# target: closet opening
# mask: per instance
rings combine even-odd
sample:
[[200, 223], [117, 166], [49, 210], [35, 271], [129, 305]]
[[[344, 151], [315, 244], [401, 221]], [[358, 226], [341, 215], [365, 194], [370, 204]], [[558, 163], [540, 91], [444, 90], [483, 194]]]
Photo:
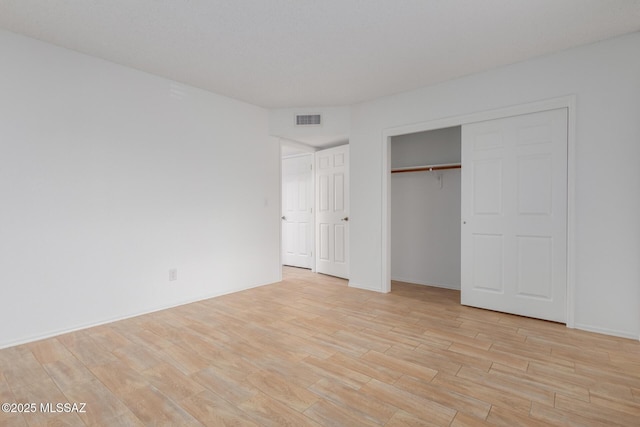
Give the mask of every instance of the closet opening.
[[412, 133], [390, 137], [390, 152], [391, 174], [390, 185], [390, 261], [391, 291], [394, 281], [460, 290], [461, 276], [461, 126]]

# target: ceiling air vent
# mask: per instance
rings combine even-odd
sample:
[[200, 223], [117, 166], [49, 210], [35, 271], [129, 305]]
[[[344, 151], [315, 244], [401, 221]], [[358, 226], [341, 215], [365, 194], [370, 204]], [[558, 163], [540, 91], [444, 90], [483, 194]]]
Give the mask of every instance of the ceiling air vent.
[[306, 126], [321, 125], [321, 115], [319, 114], [307, 114], [305, 115], [296, 115], [295, 118], [295, 122], [296, 126]]

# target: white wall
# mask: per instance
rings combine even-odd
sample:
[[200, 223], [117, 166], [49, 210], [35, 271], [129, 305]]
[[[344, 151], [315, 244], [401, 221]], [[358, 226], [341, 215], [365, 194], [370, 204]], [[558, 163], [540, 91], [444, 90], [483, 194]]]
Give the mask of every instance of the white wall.
[[[0, 319], [0, 348], [68, 330], [279, 280], [279, 140], [268, 136], [268, 115], [266, 110], [0, 30], [0, 195], [0, 266], [1, 276]], [[178, 281], [168, 282], [168, 269], [178, 268]]]
[[314, 147], [295, 141], [290, 140], [283, 138], [278, 138], [280, 142], [281, 150], [281, 156], [284, 157], [302, 154], [305, 153], [313, 153], [318, 150]]
[[[346, 144], [348, 142], [350, 129], [350, 108], [346, 106], [338, 106], [336, 107], [309, 107], [273, 109], [269, 111], [269, 129], [270, 135], [276, 136], [302, 142], [317, 147], [328, 147]], [[318, 126], [295, 126], [295, 116], [298, 114], [322, 114], [322, 124]]]
[[640, 200], [637, 193], [640, 186], [640, 63], [640, 32], [477, 74], [429, 87], [353, 106], [350, 142], [351, 150], [351, 286], [383, 290], [382, 270], [371, 265], [383, 265], [382, 252], [382, 133], [389, 128], [527, 103], [572, 94], [576, 95], [575, 281], [575, 327], [606, 333], [638, 338], [640, 331]]
[[459, 163], [461, 160], [461, 126], [453, 127], [428, 131], [405, 134], [392, 137], [391, 152], [391, 168], [399, 168], [433, 164]]
[[[400, 281], [456, 289], [460, 289], [460, 255], [461, 177], [460, 168], [440, 171], [400, 173], [391, 175], [391, 279]], [[461, 159], [461, 127], [454, 127], [392, 137], [391, 148], [391, 168], [448, 163], [459, 163]], [[442, 178], [442, 187], [438, 178], [439, 174]]]

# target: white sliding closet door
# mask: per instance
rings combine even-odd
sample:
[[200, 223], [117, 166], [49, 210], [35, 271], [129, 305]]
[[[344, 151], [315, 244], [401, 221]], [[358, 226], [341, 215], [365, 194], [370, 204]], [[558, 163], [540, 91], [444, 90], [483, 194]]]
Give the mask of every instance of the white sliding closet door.
[[348, 224], [349, 206], [349, 145], [345, 145], [316, 152], [316, 268], [317, 272], [344, 278], [348, 278], [349, 272], [349, 228]]
[[554, 110], [470, 124], [462, 126], [462, 185], [461, 276], [462, 304], [559, 322], [566, 322], [567, 252], [567, 109]]

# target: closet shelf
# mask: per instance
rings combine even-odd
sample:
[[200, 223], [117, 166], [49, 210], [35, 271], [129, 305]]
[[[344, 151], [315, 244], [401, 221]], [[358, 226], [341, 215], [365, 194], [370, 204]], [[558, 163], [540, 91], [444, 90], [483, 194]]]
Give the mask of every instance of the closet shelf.
[[446, 164], [437, 164], [420, 166], [416, 166], [399, 168], [395, 168], [391, 170], [391, 173], [420, 172], [423, 171], [433, 171], [451, 169], [461, 169], [461, 163], [448, 163]]

